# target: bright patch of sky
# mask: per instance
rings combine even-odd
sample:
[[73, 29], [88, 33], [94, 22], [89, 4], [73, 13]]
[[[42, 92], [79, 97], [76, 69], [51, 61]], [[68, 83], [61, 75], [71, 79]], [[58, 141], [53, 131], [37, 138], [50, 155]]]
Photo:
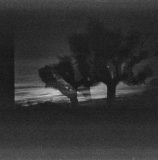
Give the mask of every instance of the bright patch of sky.
[[[15, 102], [21, 103], [21, 104], [25, 105], [28, 103], [34, 104], [36, 103], [48, 101], [57, 102], [57, 103], [62, 102], [69, 102], [69, 99], [65, 96], [61, 94], [61, 92], [55, 89], [51, 88], [45, 88], [44, 86], [30, 87], [22, 86], [20, 87], [15, 87]], [[126, 96], [137, 93], [141, 93], [143, 91], [144, 87], [145, 86], [136, 86], [130, 87], [121, 83], [117, 86], [116, 96]], [[107, 86], [102, 83], [101, 83], [97, 86], [91, 87], [91, 91], [90, 89], [92, 99], [97, 99], [106, 98], [107, 92]], [[83, 95], [82, 92], [87, 92], [85, 91], [82, 91], [78, 92], [78, 98], [79, 102], [86, 101], [86, 99]]]

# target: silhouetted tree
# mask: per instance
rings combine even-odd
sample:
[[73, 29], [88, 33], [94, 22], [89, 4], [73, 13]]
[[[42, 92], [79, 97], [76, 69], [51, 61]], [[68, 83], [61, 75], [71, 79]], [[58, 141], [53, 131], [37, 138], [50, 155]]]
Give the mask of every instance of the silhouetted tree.
[[148, 52], [142, 50], [142, 47], [145, 41], [146, 37], [144, 39], [139, 32], [135, 31], [131, 31], [124, 34], [118, 30], [115, 31], [104, 28], [103, 24], [96, 20], [90, 20], [86, 28], [86, 32], [79, 34], [74, 34], [70, 35], [69, 40], [70, 48], [72, 52], [78, 63], [82, 76], [89, 78], [93, 82], [102, 82], [107, 85], [107, 103], [110, 104], [115, 100], [116, 87], [120, 81], [124, 81], [126, 83], [130, 85], [137, 85], [143, 83], [148, 77], [152, 75], [152, 71], [149, 66], [146, 67], [136, 75], [133, 72], [133, 67], [144, 59], [148, 58]]
[[[84, 86], [86, 90], [90, 90], [90, 86], [84, 78], [81, 79], [77, 81], [75, 79], [74, 67], [75, 67], [72, 62], [71, 57], [67, 56], [63, 56], [65, 57], [58, 57], [59, 59], [59, 63], [57, 64], [51, 65], [47, 65], [43, 68], [39, 69], [39, 75], [41, 79], [46, 85], [46, 87], [52, 87], [59, 90], [62, 94], [66, 95], [70, 99], [72, 106], [76, 106], [78, 105], [77, 94], [78, 87], [82, 85]], [[85, 94], [83, 95], [91, 97], [90, 96], [89, 94]]]
[[151, 87], [156, 87], [157, 89], [158, 85], [158, 78], [153, 78], [155, 79], [152, 79], [148, 85]]

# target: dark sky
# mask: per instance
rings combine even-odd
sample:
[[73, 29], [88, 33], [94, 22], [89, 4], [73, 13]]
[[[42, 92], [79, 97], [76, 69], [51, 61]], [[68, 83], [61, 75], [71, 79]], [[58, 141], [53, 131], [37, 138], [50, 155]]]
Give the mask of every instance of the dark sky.
[[[150, 9], [154, 6], [152, 2], [147, 1], [144, 4], [144, 0], [140, 5], [137, 0], [135, 0], [132, 2], [128, 0], [128, 3], [122, 0], [117, 1], [113, 1], [105, 0], [104, 2], [101, 0], [92, 1], [88, 0], [82, 0], [69, 1], [60, 0], [60, 1], [55, 0], [53, 1], [49, 0], [43, 1], [36, 1], [36, 0], [31, 3], [30, 4], [28, 0], [24, 0], [19, 3], [14, 3], [13, 7], [17, 10], [16, 14], [15, 33], [15, 58], [20, 59], [33, 59], [48, 58], [57, 54], [64, 54], [69, 52], [69, 48], [67, 42], [67, 37], [71, 32], [75, 32], [82, 29], [86, 20], [90, 16], [94, 16], [104, 20], [106, 25], [109, 27], [114, 27], [118, 28], [121, 27], [125, 28], [132, 27], [137, 27], [146, 30], [155, 31], [158, 24], [158, 21], [156, 24], [156, 10]], [[155, 0], [155, 5], [157, 1]]]
[[[15, 64], [15, 70], [17, 70], [23, 66], [29, 66], [34, 65], [36, 69], [46, 64], [49, 64], [55, 61], [57, 55], [66, 54], [70, 54], [69, 44], [68, 46], [67, 38], [69, 34], [75, 32], [79, 32], [83, 30], [87, 21], [88, 17], [96, 17], [104, 22], [106, 27], [113, 28], [121, 28], [124, 30], [135, 28], [145, 33], [150, 32], [152, 36], [152, 41], [155, 43], [158, 38], [158, 9], [157, 11], [158, 5], [157, 0], [148, 0], [144, 1], [140, 0], [127, 1], [123, 0], [111, 0], [113, 1], [105, 0], [106, 1], [98, 0], [93, 1], [89, 0], [77, 0], [73, 1], [71, 0], [67, 1], [63, 0], [37, 0], [31, 1], [27, 0], [23, 0], [19, 3], [18, 1], [14, 0], [10, 6], [15, 12], [14, 41], [15, 50], [14, 48]], [[155, 50], [155, 45], [154, 48], [151, 44], [152, 42], [147, 45], [151, 52]], [[157, 67], [156, 63], [154, 61], [154, 65]]]
[[72, 8], [83, 9], [92, 8], [94, 9], [99, 8], [103, 8], [106, 6], [108, 6], [110, 8], [126, 8], [139, 8], [137, 4], [141, 4], [141, 7], [146, 8], [156, 8], [155, 4], [157, 3], [157, 0], [52, 0], [32, 0], [34, 1], [28, 0], [21, 0], [20, 2], [17, 0], [7, 0], [7, 2], [5, 1], [1, 2], [1, 6], [9, 7], [14, 8], [18, 8], [30, 10], [31, 9], [60, 9], [67, 8], [71, 9]]

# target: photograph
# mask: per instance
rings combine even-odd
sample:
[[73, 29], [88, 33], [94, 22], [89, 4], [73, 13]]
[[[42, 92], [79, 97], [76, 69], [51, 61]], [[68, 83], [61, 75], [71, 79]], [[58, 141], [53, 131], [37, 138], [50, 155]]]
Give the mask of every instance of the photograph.
[[[0, 90], [2, 93], [0, 99], [0, 160], [158, 160], [158, 0], [31, 0], [3, 0], [0, 3], [0, 32], [1, 52], [5, 57], [1, 59], [0, 80]], [[9, 35], [13, 36], [7, 40], [3, 40]], [[11, 97], [13, 97], [13, 104], [11, 104]]]

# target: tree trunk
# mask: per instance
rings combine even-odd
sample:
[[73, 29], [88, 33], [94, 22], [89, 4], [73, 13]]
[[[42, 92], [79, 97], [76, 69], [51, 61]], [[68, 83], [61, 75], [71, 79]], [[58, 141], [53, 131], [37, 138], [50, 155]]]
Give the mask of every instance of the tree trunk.
[[69, 89], [64, 88], [64, 89], [60, 87], [60, 88], [57, 89], [61, 92], [61, 93], [69, 98], [71, 103], [71, 107], [76, 107], [80, 104], [78, 104], [77, 93], [77, 89], [76, 88], [70, 91]]
[[109, 83], [111, 84], [107, 84], [107, 103], [106, 101], [107, 105], [107, 106], [111, 106], [115, 101], [116, 93], [116, 84], [114, 83]]
[[69, 97], [71, 102], [71, 107], [76, 108], [74, 107], [78, 107], [79, 103], [78, 105], [77, 92], [77, 90], [76, 93], [73, 94]]

